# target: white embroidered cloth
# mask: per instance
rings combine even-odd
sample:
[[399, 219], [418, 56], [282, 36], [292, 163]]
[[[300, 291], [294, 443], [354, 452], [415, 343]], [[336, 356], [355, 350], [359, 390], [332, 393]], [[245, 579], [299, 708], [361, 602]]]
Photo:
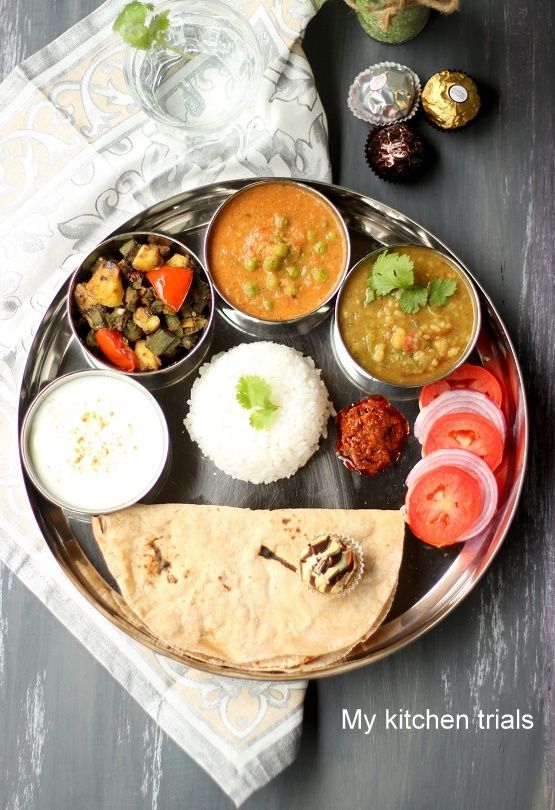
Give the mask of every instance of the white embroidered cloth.
[[78, 593], [55, 562], [39, 532], [26, 500], [18, 464], [16, 421], [19, 382], [33, 336], [52, 295], [87, 251], [123, 222], [146, 207], [180, 191], [224, 179], [269, 175], [294, 176], [325, 180], [330, 177], [325, 118], [310, 69], [298, 42], [318, 4], [310, 0], [240, 0], [240, 6], [250, 19], [263, 50], [266, 67], [254, 108], [241, 117], [219, 145], [193, 144], [188, 148], [161, 133], [137, 108], [128, 93], [121, 71], [123, 48], [110, 27], [125, 0], [109, 0], [93, 14], [17, 68], [0, 87], [0, 449], [0, 558], [136, 699], [156, 722], [215, 779], [237, 805], [288, 765], [296, 755], [301, 726], [305, 683], [252, 682], [208, 675], [157, 656], [113, 627]]

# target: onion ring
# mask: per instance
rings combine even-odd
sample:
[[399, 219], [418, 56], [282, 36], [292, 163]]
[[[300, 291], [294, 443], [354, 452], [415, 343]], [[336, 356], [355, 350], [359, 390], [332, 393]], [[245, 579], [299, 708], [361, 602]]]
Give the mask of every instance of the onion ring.
[[421, 444], [424, 444], [428, 433], [433, 423], [442, 416], [453, 413], [477, 413], [492, 422], [499, 431], [504, 443], [506, 434], [505, 420], [501, 411], [486, 395], [479, 392], [468, 390], [451, 390], [441, 394], [421, 410], [415, 421], [414, 428], [414, 434]]
[[493, 473], [484, 461], [468, 451], [460, 449], [448, 449], [435, 451], [421, 459], [409, 473], [405, 482], [408, 489], [405, 501], [405, 506], [407, 510], [412, 488], [418, 479], [431, 469], [436, 469], [444, 465], [457, 466], [474, 476], [479, 484], [482, 497], [482, 510], [474, 526], [459, 538], [456, 542], [463, 542], [478, 535], [491, 521], [496, 512], [498, 499], [498, 487]]

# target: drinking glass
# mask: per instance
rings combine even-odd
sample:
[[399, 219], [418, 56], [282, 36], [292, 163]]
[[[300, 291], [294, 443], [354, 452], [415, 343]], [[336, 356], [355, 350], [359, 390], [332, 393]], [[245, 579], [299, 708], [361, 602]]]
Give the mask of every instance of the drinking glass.
[[[170, 129], [184, 136], [201, 136], [206, 139], [217, 139], [253, 101], [262, 75], [262, 57], [260, 47], [250, 23], [240, 12], [219, 0], [169, 0], [156, 6], [153, 14], [168, 11], [170, 24], [165, 33], [170, 48], [160, 48], [143, 51], [128, 47], [124, 62], [124, 74], [129, 89], [140, 108], [164, 129]], [[186, 58], [180, 54], [185, 53], [194, 58]]]

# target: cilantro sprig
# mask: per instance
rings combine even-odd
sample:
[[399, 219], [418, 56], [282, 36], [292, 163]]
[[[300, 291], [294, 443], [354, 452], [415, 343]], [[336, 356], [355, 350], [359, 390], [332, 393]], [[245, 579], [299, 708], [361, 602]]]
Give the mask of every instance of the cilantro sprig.
[[442, 279], [434, 279], [429, 285], [429, 297], [428, 299], [431, 306], [436, 306], [441, 307], [446, 305], [450, 296], [455, 292], [457, 285], [456, 280], [449, 278]]
[[389, 253], [385, 250], [377, 259], [374, 264], [372, 274], [372, 287], [378, 296], [383, 296], [389, 294], [397, 289], [404, 289], [410, 287], [414, 284], [413, 261], [408, 255], [397, 253]]
[[272, 392], [268, 383], [261, 377], [257, 375], [245, 375], [239, 378], [236, 388], [236, 398], [241, 407], [252, 411], [249, 418], [250, 425], [257, 430], [270, 428], [274, 420], [279, 407], [271, 401]]
[[406, 314], [414, 314], [428, 304], [435, 307], [443, 307], [448, 303], [448, 299], [454, 294], [457, 286], [456, 280], [448, 278], [432, 280], [427, 286], [415, 284], [414, 273], [414, 264], [412, 260], [407, 254], [397, 253], [390, 253], [386, 250], [378, 256], [368, 277], [364, 306], [370, 304], [375, 298], [393, 294], [398, 297], [400, 310]]
[[399, 296], [399, 304], [401, 311], [407, 314], [414, 314], [416, 313], [427, 304], [429, 295], [427, 287], [419, 285], [412, 285], [412, 286], [402, 290]]
[[125, 5], [113, 24], [113, 31], [118, 33], [127, 44], [140, 50], [161, 49], [169, 50], [188, 60], [193, 59], [195, 55], [186, 52], [169, 43], [166, 36], [166, 32], [170, 25], [169, 12], [165, 11], [151, 16], [147, 25], [146, 21], [154, 8], [153, 3], [145, 3], [135, 0]]

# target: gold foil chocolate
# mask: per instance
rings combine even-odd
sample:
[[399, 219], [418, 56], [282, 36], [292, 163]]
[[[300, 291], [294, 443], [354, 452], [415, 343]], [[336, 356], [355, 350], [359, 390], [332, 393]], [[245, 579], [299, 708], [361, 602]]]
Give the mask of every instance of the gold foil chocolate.
[[424, 112], [431, 123], [442, 129], [449, 130], [457, 129], [466, 125], [474, 119], [479, 111], [481, 102], [475, 82], [466, 74], [460, 71], [444, 70], [430, 77], [422, 91], [421, 101]]

